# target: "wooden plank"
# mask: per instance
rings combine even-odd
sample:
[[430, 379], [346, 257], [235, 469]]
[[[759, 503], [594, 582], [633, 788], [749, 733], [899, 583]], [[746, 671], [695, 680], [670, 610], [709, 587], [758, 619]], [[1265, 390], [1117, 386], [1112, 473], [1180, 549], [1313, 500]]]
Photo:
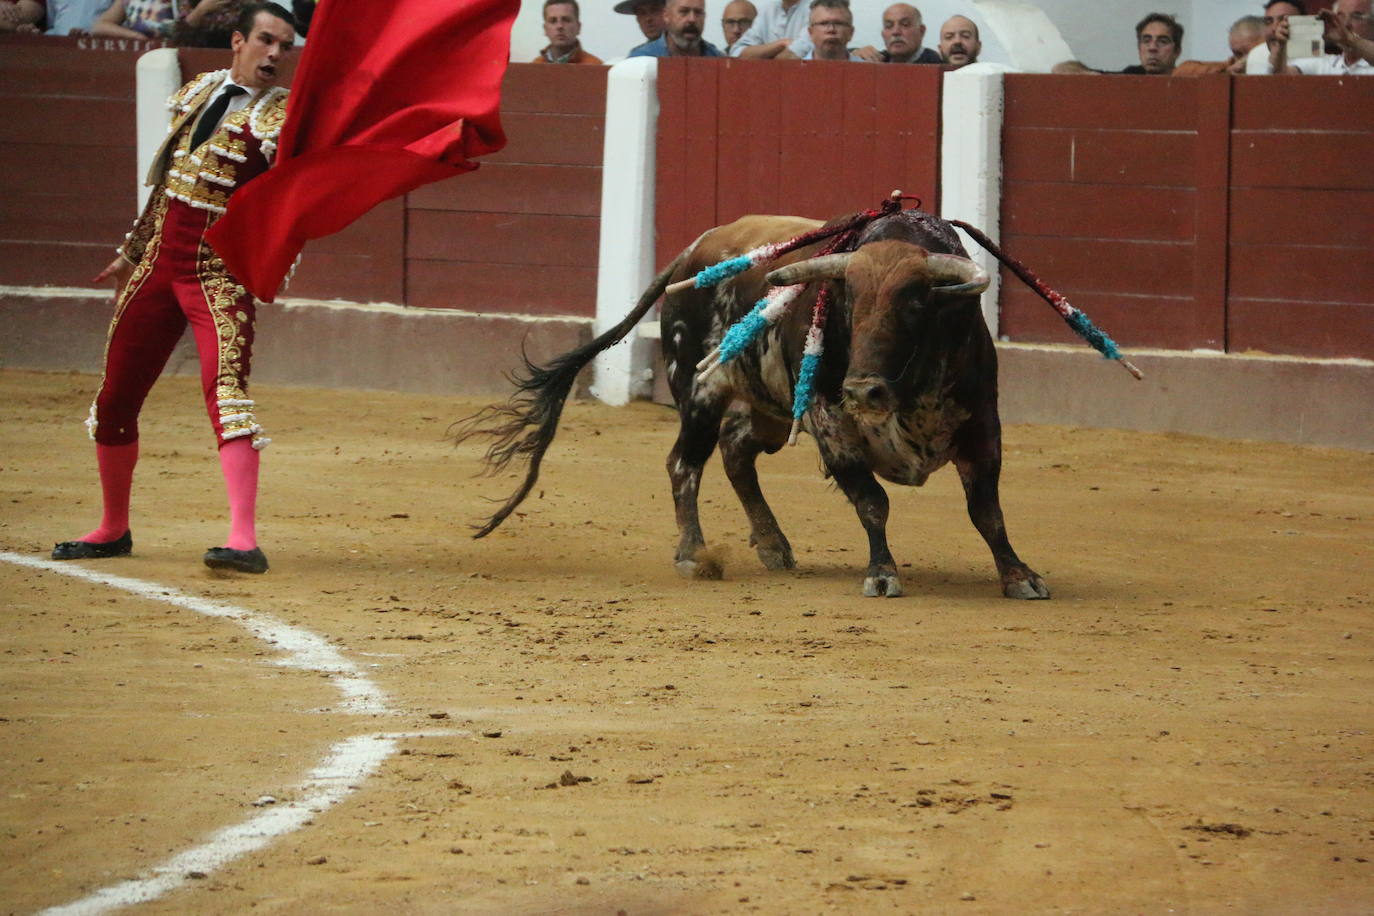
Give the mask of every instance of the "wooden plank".
[[595, 166], [601, 167], [604, 151], [604, 117], [550, 113], [502, 112], [502, 123], [509, 142], [503, 150], [484, 158], [484, 162]]
[[[35, 189], [79, 195], [112, 197], [123, 202], [131, 221], [136, 214], [136, 190], [138, 182], [135, 150], [132, 140], [128, 146], [102, 148], [97, 152], [88, 147], [65, 144], [0, 143], [0, 208], [10, 208], [9, 196], [27, 190]], [[93, 158], [98, 158], [100, 167], [93, 167]]]
[[309, 242], [307, 250], [311, 252], [328, 252], [332, 254], [369, 256], [381, 263], [388, 260], [394, 262], [392, 270], [398, 270], [403, 254], [406, 209], [402, 198], [394, 198], [382, 202], [340, 232]]
[[1320, 302], [1369, 303], [1374, 300], [1374, 261], [1367, 247], [1333, 248], [1314, 248], [1298, 245], [1233, 245], [1231, 249], [1231, 294], [1233, 298], [1290, 300]]
[[683, 184], [684, 194], [676, 214], [678, 243], [659, 249], [659, 263], [663, 263], [707, 228], [717, 224], [719, 203], [716, 133], [719, 115], [719, 77], [722, 69], [721, 62], [709, 59], [681, 58], [677, 63], [686, 70], [686, 106], [682, 113], [684, 132], [677, 159], [660, 157], [659, 163], [668, 163], [667, 170], [658, 172], [657, 180], [675, 181]]
[[1111, 185], [1181, 187], [1193, 187], [1197, 136], [1191, 133], [1124, 130], [1017, 128], [1003, 133], [1004, 180], [1027, 181], [1073, 181]]
[[554, 66], [512, 62], [508, 67], [502, 86], [501, 113], [552, 113], [604, 116], [608, 68], [588, 66]]
[[[1173, 349], [1220, 348], [1221, 340], [1209, 335], [1209, 329], [1200, 322], [1192, 299], [1187, 297], [1120, 295], [1085, 291], [1070, 297], [1070, 301], [1088, 315], [1094, 323], [1120, 345], [1127, 347], [1153, 347]], [[1087, 348], [1087, 344], [1069, 329], [1053, 309], [1013, 277], [1003, 271], [1002, 315], [999, 324], [999, 333], [1012, 341], [1071, 344]]]
[[114, 242], [110, 241], [90, 242], [13, 241], [0, 241], [0, 285], [44, 285], [90, 287], [93, 279], [114, 257]]
[[718, 223], [728, 222], [746, 213], [777, 213], [779, 189], [778, 166], [781, 154], [781, 140], [778, 132], [781, 116], [775, 101], [787, 88], [774, 68], [742, 63], [720, 69], [718, 88], [718, 136], [716, 170], [716, 207], [714, 219]]
[[1287, 131], [1374, 132], [1374, 82], [1360, 78], [1315, 80], [1302, 76], [1278, 76], [1262, 80], [1242, 79], [1234, 81], [1234, 126], [1239, 131]]
[[6, 113], [0, 121], [0, 143], [57, 144], [87, 147], [130, 147], [136, 143], [135, 106], [132, 98], [122, 101], [88, 98], [17, 96], [0, 92], [0, 109]]
[[413, 210], [409, 213], [405, 252], [408, 259], [441, 260], [595, 268], [597, 264], [600, 220], [594, 217], [585, 217]]
[[818, 62], [800, 62], [784, 61], [771, 64], [782, 69], [781, 77], [792, 89], [778, 101], [781, 112], [781, 157], [779, 173], [779, 210], [787, 214], [825, 219], [843, 212], [851, 212], [854, 208], [832, 184], [840, 169], [835, 125], [842, 124], [844, 108], [842, 88], [838, 80], [832, 78], [836, 71]]
[[1230, 116], [1232, 79], [1225, 75], [1199, 77], [1197, 136], [1195, 166], [1197, 238], [1192, 272], [1193, 295], [1197, 310], [1194, 321], [1202, 328], [1207, 339], [1224, 349], [1228, 284], [1229, 215]]
[[1067, 295], [1089, 291], [1128, 295], [1132, 294], [1192, 298], [1195, 290], [1193, 279], [1193, 246], [1191, 242], [1163, 243], [1041, 236], [1018, 236], [1003, 232], [1003, 249], [1024, 263], [1052, 287]]
[[[6, 92], [16, 95], [69, 96], [125, 101], [133, 97], [135, 89], [135, 64], [142, 51], [107, 52], [91, 51], [78, 48], [75, 39], [46, 38], [33, 44], [4, 42], [0, 51], [0, 86], [4, 86]], [[42, 73], [42, 80], [34, 79], [34, 75]], [[47, 42], [61, 42], [56, 46], [49, 46]]]
[[1196, 231], [1195, 193], [1189, 190], [1140, 188], [1083, 184], [1018, 182], [1005, 184], [1002, 211], [1002, 230], [1003, 234], [1166, 241], [1192, 241]]
[[1374, 239], [1374, 191], [1360, 191], [1278, 188], [1238, 188], [1231, 191], [1231, 244], [1296, 244], [1327, 247], [1361, 247], [1368, 250], [1370, 239]]
[[0, 209], [0, 239], [15, 241], [89, 242], [103, 243], [112, 250], [121, 241], [132, 225], [132, 193], [127, 200], [104, 195], [86, 196], [38, 191], [21, 191], [6, 194]]
[[1155, 130], [1192, 131], [1196, 122], [1196, 98], [1199, 81], [1195, 78], [1093, 78], [1077, 75], [1007, 74], [1005, 78], [1005, 128], [1038, 127], [1112, 129], [1138, 129], [1144, 124]]
[[873, 89], [875, 105], [880, 115], [878, 126], [879, 135], [873, 152], [872, 177], [876, 187], [885, 189], [884, 194], [896, 189], [921, 198], [922, 207], [929, 205], [925, 196], [930, 165], [924, 151], [924, 135], [928, 127], [928, 112], [922, 104], [925, 87], [907, 77], [904, 67], [883, 73], [885, 78], [876, 81]]
[[597, 216], [600, 212], [601, 168], [571, 166], [511, 164], [492, 162], [482, 165], [478, 170], [419, 188], [408, 195], [409, 206], [420, 209], [440, 209], [500, 212], [540, 213]]
[[1237, 131], [1233, 141], [1232, 181], [1238, 187], [1282, 187], [1320, 189], [1374, 190], [1374, 133], [1281, 133]]
[[[654, 264], [663, 264], [691, 240], [686, 237], [688, 230], [680, 215], [685, 208], [688, 195], [686, 184], [675, 177], [685, 163], [681, 152], [687, 141], [685, 114], [692, 101], [688, 95], [686, 67], [675, 61], [665, 60], [658, 67], [657, 93], [659, 106], [655, 142], [655, 249]], [[707, 163], [698, 163], [698, 168], [709, 168], [714, 172], [715, 164], [713, 159]]]
[[400, 304], [403, 300], [403, 285], [399, 261], [388, 264], [379, 263], [379, 258], [365, 255], [336, 253], [323, 250], [312, 242], [307, 249], [295, 274], [282, 292], [281, 296], [323, 299], [340, 299], [356, 302], [379, 302]]
[[545, 315], [575, 315], [590, 317], [595, 314], [596, 284], [596, 268], [559, 268], [524, 265], [498, 265], [450, 261], [407, 260], [407, 304], [418, 307], [459, 309], [484, 313]]
[[1285, 299], [1253, 299], [1232, 297], [1228, 336], [1232, 352], [1258, 351], [1308, 357], [1374, 359], [1374, 306], [1368, 302], [1350, 303], [1317, 302]]
[[839, 126], [839, 157], [833, 161], [840, 167], [833, 169], [831, 183], [837, 192], [839, 208], [854, 211], [874, 206], [891, 191], [892, 187], [875, 190], [887, 183], [875, 174], [879, 116], [876, 87], [879, 78], [887, 76], [883, 68], [842, 62], [818, 62], [834, 72], [833, 78], [841, 81], [843, 103], [842, 120]]

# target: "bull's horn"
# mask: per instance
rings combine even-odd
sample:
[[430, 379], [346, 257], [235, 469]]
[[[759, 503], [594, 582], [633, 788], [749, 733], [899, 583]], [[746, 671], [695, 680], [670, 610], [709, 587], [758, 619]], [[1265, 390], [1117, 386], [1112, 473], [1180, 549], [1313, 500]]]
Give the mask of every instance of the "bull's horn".
[[990, 285], [990, 277], [978, 264], [970, 259], [955, 255], [936, 253], [930, 253], [927, 260], [932, 281], [931, 291], [946, 294], [981, 294]]
[[782, 286], [801, 284], [824, 279], [842, 279], [849, 261], [853, 256], [854, 252], [842, 252], [812, 258], [796, 262], [771, 271], [766, 278], [771, 285]]

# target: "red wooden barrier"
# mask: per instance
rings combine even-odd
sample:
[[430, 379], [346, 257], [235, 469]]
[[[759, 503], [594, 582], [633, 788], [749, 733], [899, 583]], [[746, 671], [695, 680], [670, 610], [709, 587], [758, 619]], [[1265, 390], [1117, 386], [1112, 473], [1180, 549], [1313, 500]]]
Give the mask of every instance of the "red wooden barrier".
[[930, 67], [895, 67], [819, 62], [782, 62], [673, 58], [659, 61], [658, 86], [660, 109], [657, 140], [656, 227], [657, 263], [664, 263], [706, 229], [749, 213], [780, 213], [826, 218], [876, 205], [896, 187], [922, 198], [925, 208], [938, 211], [940, 98], [941, 70]]
[[[1367, 254], [1374, 229], [1374, 80], [1297, 77], [1169, 79], [1007, 76], [1002, 229], [1003, 243], [1126, 345], [1217, 349], [1331, 357], [1374, 357], [1374, 263]], [[1074, 339], [1045, 305], [1014, 280], [1003, 285], [1001, 332], [1015, 341], [1068, 341]]]

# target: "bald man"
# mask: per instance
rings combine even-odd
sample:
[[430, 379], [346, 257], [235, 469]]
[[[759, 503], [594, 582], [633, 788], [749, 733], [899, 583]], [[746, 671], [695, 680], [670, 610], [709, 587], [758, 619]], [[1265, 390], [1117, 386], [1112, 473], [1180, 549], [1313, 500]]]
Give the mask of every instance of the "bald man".
[[721, 22], [727, 52], [752, 26], [758, 14], [755, 5], [749, 0], [732, 0], [725, 6]]
[[874, 62], [942, 64], [944, 60], [936, 50], [922, 46], [926, 30], [920, 10], [908, 3], [897, 3], [890, 6], [882, 13], [882, 35], [885, 47], [881, 52], [869, 45], [855, 52], [863, 60]]
[[976, 62], [981, 51], [981, 44], [978, 27], [973, 21], [961, 15], [954, 15], [940, 27], [938, 49], [941, 56], [945, 62], [957, 68]]

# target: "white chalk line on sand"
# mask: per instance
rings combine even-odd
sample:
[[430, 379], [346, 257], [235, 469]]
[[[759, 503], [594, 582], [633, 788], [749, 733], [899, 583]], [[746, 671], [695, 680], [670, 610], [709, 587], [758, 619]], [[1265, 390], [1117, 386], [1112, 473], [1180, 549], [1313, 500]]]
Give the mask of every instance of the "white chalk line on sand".
[[[241, 823], [218, 830], [204, 842], [152, 867], [148, 876], [108, 886], [75, 901], [40, 911], [45, 916], [88, 916], [155, 899], [246, 854], [261, 849], [283, 835], [301, 828], [320, 812], [340, 802], [360, 786], [396, 749], [397, 740], [422, 733], [382, 733], [350, 737], [333, 745], [321, 763], [298, 785], [299, 797], [293, 801], [277, 803]], [[264, 614], [153, 583], [98, 571], [82, 566], [0, 550], [0, 560], [22, 566], [65, 575], [176, 606], [207, 616], [231, 620], [284, 654], [274, 662], [282, 666], [325, 673], [342, 696], [341, 710], [362, 714], [394, 714], [380, 688], [320, 635]], [[422, 735], [446, 734], [437, 730]]]

